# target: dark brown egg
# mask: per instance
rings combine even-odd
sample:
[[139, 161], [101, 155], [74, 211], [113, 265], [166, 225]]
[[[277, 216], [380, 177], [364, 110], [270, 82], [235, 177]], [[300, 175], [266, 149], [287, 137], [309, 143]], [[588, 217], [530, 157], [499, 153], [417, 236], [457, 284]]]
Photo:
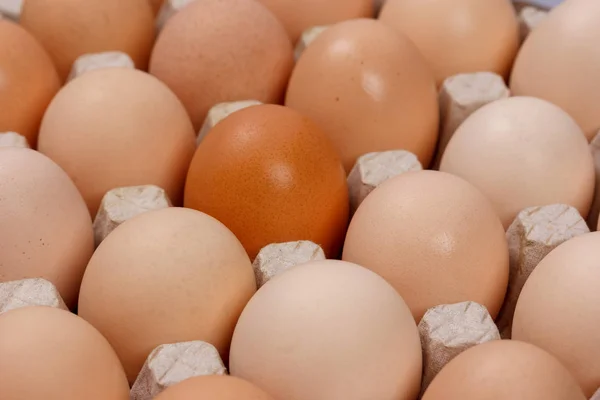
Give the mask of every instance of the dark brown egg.
[[46, 108], [60, 87], [59, 79], [51, 59], [34, 37], [18, 25], [7, 20], [0, 20], [0, 132], [7, 131], [14, 131], [26, 137], [31, 147], [36, 145], [38, 131], [40, 123]]
[[328, 256], [333, 258], [339, 252], [345, 232], [348, 216], [348, 196], [345, 175], [339, 156], [328, 139], [312, 121], [289, 108], [275, 105], [261, 105], [247, 108], [231, 115], [213, 128], [197, 149], [187, 177], [184, 206], [202, 211], [218, 219], [231, 229], [240, 240], [252, 259], [262, 247], [271, 243], [301, 240], [310, 240], [321, 245]]

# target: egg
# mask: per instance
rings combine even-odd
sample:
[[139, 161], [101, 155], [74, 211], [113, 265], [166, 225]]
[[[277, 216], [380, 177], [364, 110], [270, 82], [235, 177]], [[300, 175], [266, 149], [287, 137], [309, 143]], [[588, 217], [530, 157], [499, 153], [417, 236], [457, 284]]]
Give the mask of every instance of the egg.
[[254, 383], [278, 399], [303, 400], [352, 400], [367, 399], [390, 400], [414, 400], [419, 392], [422, 370], [422, 359], [419, 335], [410, 311], [400, 296], [381, 277], [358, 265], [335, 260], [324, 260], [296, 266], [268, 281], [250, 301], [244, 310], [235, 329], [231, 347], [230, 374]]
[[24, 1], [20, 19], [21, 25], [34, 35], [44, 46], [52, 58], [63, 81], [67, 78], [75, 60], [83, 54], [107, 51], [121, 51], [127, 53], [133, 60], [137, 68], [146, 69], [155, 37], [153, 12], [147, 0], [34, 0]]
[[106, 192], [117, 187], [153, 184], [163, 188], [175, 205], [181, 203], [186, 172], [195, 149], [195, 132], [183, 105], [165, 84], [147, 73], [125, 68], [108, 68], [89, 72], [67, 84], [52, 101], [42, 121], [39, 138], [39, 150], [60, 165], [72, 178], [85, 199], [91, 214], [95, 215], [102, 198]]
[[401, 149], [414, 152], [425, 167], [429, 164], [437, 141], [439, 110], [434, 80], [423, 58], [409, 39], [376, 20], [360, 19], [336, 24], [322, 33], [302, 54], [291, 76], [286, 98], [286, 105], [301, 112], [313, 120], [325, 131], [341, 154], [345, 169], [349, 173], [358, 157], [370, 152]]
[[475, 112], [459, 127], [450, 141], [443, 155], [440, 170], [460, 176], [479, 188], [492, 202], [506, 230], [517, 215], [524, 208], [561, 203], [574, 206], [585, 219], [591, 206], [595, 182], [594, 164], [585, 136], [575, 121], [565, 112], [556, 106], [544, 100], [527, 97], [513, 97], [488, 104]]
[[510, 82], [510, 89], [515, 95], [532, 96], [547, 100], [561, 107], [576, 120], [590, 141], [600, 129], [600, 116], [597, 105], [600, 101], [600, 49], [597, 44], [600, 40], [600, 27], [597, 22], [597, 17], [600, 13], [600, 2], [592, 0], [581, 0], [577, 1], [566, 1], [557, 6], [548, 16], [529, 36], [516, 59]]
[[33, 150], [14, 147], [0, 148], [0, 282], [40, 277], [44, 278], [55, 285], [68, 306], [72, 308], [76, 305], [79, 288], [84, 271], [94, 249], [92, 222], [84, 201], [73, 183], [62, 169], [48, 158]]
[[170, 19], [157, 39], [150, 63], [150, 72], [166, 83], [184, 103], [196, 129], [199, 130], [209, 109], [217, 103], [252, 99], [267, 103], [276, 103], [282, 101], [286, 85], [294, 62], [292, 45], [282, 25], [271, 12], [255, 0], [204, 0], [191, 2]]
[[297, 41], [305, 30], [314, 26], [319, 26], [328, 25], [351, 19], [365, 17], [372, 17], [374, 12], [373, 0], [329, 0], [325, 1], [319, 0], [258, 0], [263, 4], [269, 8], [283, 23], [293, 42]]
[[320, 245], [329, 257], [337, 257], [341, 249], [349, 213], [348, 189], [343, 168], [338, 154], [324, 133], [310, 120], [293, 110], [279, 105], [257, 105], [234, 113], [216, 125], [201, 142], [194, 156], [187, 177], [184, 206], [202, 211], [216, 218], [232, 230], [245, 247], [251, 259], [255, 258], [262, 247], [272, 243], [305, 240], [310, 240]]
[[104, 337], [90, 325], [79, 317], [66, 311], [49, 307], [26, 307], [0, 314], [0, 386], [3, 400], [40, 399], [85, 400], [129, 400], [129, 388], [125, 374], [114, 351]]
[[0, 132], [14, 131], [26, 137], [30, 146], [35, 147], [40, 123], [47, 106], [60, 87], [58, 75], [50, 57], [36, 39], [20, 26], [3, 18], [0, 22], [0, 93]]
[[185, 400], [198, 399], [227, 400], [273, 400], [273, 398], [254, 385], [241, 379], [229, 376], [214, 376], [201, 376], [188, 379], [169, 388], [157, 396], [154, 400]]
[[507, 78], [519, 47], [519, 26], [512, 3], [508, 0], [456, 0], [452, 1], [442, 0], [387, 0], [379, 16], [379, 20], [407, 35], [416, 45], [432, 67], [437, 84], [441, 85], [446, 78], [461, 73], [488, 71], [497, 73]]
[[581, 400], [587, 399], [570, 374], [560, 362], [546, 352], [532, 345], [517, 341], [503, 341], [497, 340], [470, 348], [452, 360], [435, 378], [423, 396], [422, 400], [440, 400], [444, 399], [479, 400], [483, 399], [508, 400]]
[[503, 228], [490, 202], [474, 187], [458, 177], [435, 171], [407, 172], [388, 180], [373, 191], [359, 207], [350, 224], [344, 246], [342, 259], [369, 268], [383, 277], [394, 286], [409, 306], [415, 319], [419, 321], [428, 309], [438, 305], [474, 301], [486, 306], [491, 316], [495, 319], [503, 302], [508, 280], [508, 248]]
[[145, 213], [131, 219], [116, 228], [99, 246], [89, 263], [82, 281], [78, 314], [96, 327], [110, 342], [124, 366], [130, 383], [134, 381], [150, 352], [158, 345], [195, 340], [202, 340], [215, 346], [226, 361], [234, 327], [243, 308], [256, 290], [256, 282], [250, 261], [243, 247], [233, 234], [217, 220], [198, 211], [180, 208], [166, 208]]
[[597, 340], [597, 333], [600, 326], [600, 293], [597, 289], [600, 284], [600, 273], [598, 269], [598, 260], [600, 256], [600, 231], [579, 236], [560, 245], [542, 260], [527, 280], [517, 302], [512, 328], [512, 338], [528, 342], [540, 347], [556, 356], [569, 370], [579, 383], [588, 398], [600, 387], [600, 347]]

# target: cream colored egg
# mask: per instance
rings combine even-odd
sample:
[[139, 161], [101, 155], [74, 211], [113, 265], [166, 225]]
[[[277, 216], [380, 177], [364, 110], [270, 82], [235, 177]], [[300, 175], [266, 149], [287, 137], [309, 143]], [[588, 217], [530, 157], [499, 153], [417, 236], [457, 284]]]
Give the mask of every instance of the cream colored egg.
[[597, 105], [600, 101], [600, 27], [597, 20], [600, 13], [600, 2], [595, 0], [568, 0], [552, 10], [547, 19], [536, 28], [528, 37], [517, 57], [511, 77], [510, 88], [515, 95], [533, 96], [547, 100], [561, 107], [576, 120], [590, 141], [600, 129], [600, 115]]
[[414, 400], [419, 392], [422, 370], [421, 348], [417, 328], [408, 308], [400, 296], [381, 277], [357, 265], [341, 261], [327, 260], [296, 266], [267, 282], [250, 301], [244, 310], [236, 327], [232, 342], [230, 360], [230, 373], [256, 384], [277, 399], [302, 400], [360, 400], [367, 399], [390, 400]]
[[600, 271], [597, 266], [600, 255], [600, 231], [579, 236], [568, 241], [559, 246], [543, 259], [526, 281], [517, 303], [512, 328], [512, 338], [528, 342], [540, 347], [551, 353], [561, 361], [573, 375], [589, 398], [600, 386], [600, 346], [597, 339], [597, 333], [600, 328]]
[[565, 112], [556, 106], [544, 100], [527, 97], [513, 97], [488, 104], [475, 112], [460, 126], [450, 141], [443, 155], [440, 170], [462, 177], [481, 190], [492, 202], [506, 229], [524, 208], [561, 203], [575, 207], [585, 219], [591, 206], [595, 182], [594, 164], [585, 136], [574, 120]]

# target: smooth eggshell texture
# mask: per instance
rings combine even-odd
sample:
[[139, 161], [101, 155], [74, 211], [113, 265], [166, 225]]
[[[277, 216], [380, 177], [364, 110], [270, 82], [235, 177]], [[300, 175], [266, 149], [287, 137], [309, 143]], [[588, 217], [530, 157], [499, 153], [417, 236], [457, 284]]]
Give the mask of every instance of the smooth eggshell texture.
[[236, 327], [231, 347], [230, 368], [231, 374], [251, 381], [278, 399], [297, 400], [357, 400], [367, 399], [390, 400], [414, 400], [419, 392], [422, 370], [422, 359], [419, 335], [410, 311], [400, 296], [381, 277], [362, 267], [342, 261], [327, 260], [313, 262], [295, 267], [267, 282], [248, 303]]
[[310, 27], [328, 25], [351, 19], [365, 17], [372, 17], [374, 12], [373, 0], [290, 0], [258, 0], [263, 4], [267, 6], [283, 23], [293, 42], [296, 42], [304, 31]]
[[188, 379], [180, 383], [170, 387], [155, 398], [155, 400], [196, 400], [200, 399], [223, 400], [273, 400], [273, 398], [254, 385], [244, 380], [235, 377], [214, 375], [212, 376], [201, 376]]
[[532, 345], [517, 341], [497, 340], [473, 347], [459, 355], [443, 368], [433, 381], [424, 395], [422, 400], [446, 400], [450, 399], [473, 400], [489, 399], [500, 400], [587, 400], [571, 375], [560, 362], [546, 352]]
[[195, 340], [202, 340], [214, 345], [226, 361], [234, 327], [243, 308], [256, 290], [256, 282], [250, 261], [243, 247], [232, 233], [218, 221], [198, 211], [180, 208], [168, 208], [146, 213], [127, 221], [112, 232], [100, 245], [89, 263], [82, 283], [79, 304], [79, 315], [94, 325], [112, 344], [125, 368], [130, 384], [134, 381], [149, 353], [158, 345]]
[[512, 2], [507, 0], [426, 0], [387, 0], [378, 19], [405, 34], [414, 42], [433, 68], [437, 84], [441, 85], [446, 78], [461, 73], [489, 71], [508, 77], [514, 59], [519, 47], [519, 28]]
[[537, 97], [552, 102], [567, 111], [579, 124], [590, 141], [600, 129], [600, 114], [597, 106], [600, 102], [600, 27], [597, 20], [600, 13], [600, 2], [593, 0], [581, 0], [577, 1], [566, 1], [554, 9], [550, 14], [528, 37], [516, 59], [511, 77], [510, 87], [513, 94]]
[[291, 109], [276, 105], [260, 105], [247, 108], [231, 115], [213, 128], [199, 146], [189, 169], [185, 191], [185, 206], [205, 212], [223, 222], [239, 238], [253, 260], [263, 246], [273, 243], [306, 240], [319, 244], [330, 258], [338, 256], [342, 245], [348, 218], [348, 191], [344, 171], [337, 153], [326, 136], [313, 122]]
[[408, 172], [386, 181], [369, 195], [358, 209], [350, 224], [343, 249], [343, 260], [357, 263], [374, 271], [391, 283], [405, 300], [418, 322], [428, 308], [443, 304], [451, 304], [466, 301], [474, 301], [486, 306], [491, 316], [495, 318], [503, 302], [508, 280], [508, 249], [503, 228], [490, 203], [477, 189], [465, 181], [449, 174], [433, 171]]
[[305, 50], [294, 69], [287, 92], [286, 105], [303, 113], [321, 126], [341, 153], [345, 169], [349, 172], [359, 156], [370, 152], [401, 149], [415, 153], [423, 165], [428, 166], [436, 144], [438, 131], [438, 104], [434, 81], [425, 61], [416, 48], [408, 39], [381, 23], [373, 20], [362, 19], [339, 23], [326, 30]]
[[600, 387], [600, 346], [597, 337], [600, 326], [600, 273], [597, 262], [600, 258], [600, 232], [594, 232], [571, 239], [558, 247], [542, 260], [526, 282], [517, 303], [512, 327], [512, 338], [532, 343], [554, 354], [570, 371], [584, 390], [588, 398]]
[[82, 400], [129, 400], [129, 388], [125, 374], [117, 356], [105, 338], [89, 324], [79, 317], [69, 312], [49, 307], [26, 307], [0, 314], [0, 386], [2, 400], [43, 399]]
[[0, 148], [0, 281], [7, 281], [41, 277], [47, 279], [55, 285], [66, 303], [70, 308], [75, 307], [81, 281], [86, 265], [94, 250], [94, 244], [91, 218], [83, 200], [73, 183], [64, 171], [47, 157], [33, 150], [13, 147]]
[[107, 191], [118, 187], [154, 184], [164, 189], [176, 206], [181, 202], [186, 172], [195, 149], [195, 133], [185, 109], [173, 93], [162, 83], [152, 76], [140, 71], [123, 68], [108, 68], [89, 72], [66, 85], [53, 100], [44, 117], [40, 131], [39, 150], [57, 162], [72, 178], [85, 199], [91, 214], [95, 215], [102, 198]]
[[121, 51], [128, 54], [140, 69], [146, 69], [155, 36], [153, 11], [146, 0], [33, 0], [24, 2], [19, 22], [41, 42], [50, 54], [62, 79], [66, 79], [75, 60], [83, 54], [110, 51]]
[[0, 21], [0, 85], [0, 132], [13, 131], [26, 137], [30, 146], [35, 147], [40, 123], [43, 115], [49, 103], [60, 87], [58, 75], [50, 57], [36, 39], [20, 26], [5, 19]]
[[252, 99], [267, 103], [281, 102], [293, 63], [293, 48], [284, 28], [271, 12], [255, 0], [205, 0], [192, 2], [170, 19], [159, 36], [152, 54], [150, 72], [166, 83], [184, 103], [197, 130], [199, 130], [209, 109], [217, 103]]
[[479, 188], [492, 202], [506, 230], [520, 211], [528, 207], [556, 204], [567, 204], [576, 208], [585, 219], [591, 206], [595, 182], [594, 163], [585, 137], [575, 121], [566, 113], [554, 105], [543, 100], [526, 97], [514, 97], [494, 102], [483, 107], [470, 116], [458, 129], [450, 141], [443, 155], [440, 170], [460, 176]]

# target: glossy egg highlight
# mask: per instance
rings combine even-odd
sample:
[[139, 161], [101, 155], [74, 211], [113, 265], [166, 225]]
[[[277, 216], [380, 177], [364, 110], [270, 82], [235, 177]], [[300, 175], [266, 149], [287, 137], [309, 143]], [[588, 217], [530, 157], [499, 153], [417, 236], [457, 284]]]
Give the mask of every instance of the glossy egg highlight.
[[341, 155], [345, 169], [349, 173], [358, 157], [370, 152], [401, 149], [413, 152], [424, 166], [428, 165], [432, 157], [438, 135], [439, 108], [434, 80], [425, 60], [410, 40], [377, 20], [360, 19], [339, 23], [325, 30], [302, 54], [292, 74], [286, 97], [286, 105], [297, 110], [313, 120], [323, 129]]

